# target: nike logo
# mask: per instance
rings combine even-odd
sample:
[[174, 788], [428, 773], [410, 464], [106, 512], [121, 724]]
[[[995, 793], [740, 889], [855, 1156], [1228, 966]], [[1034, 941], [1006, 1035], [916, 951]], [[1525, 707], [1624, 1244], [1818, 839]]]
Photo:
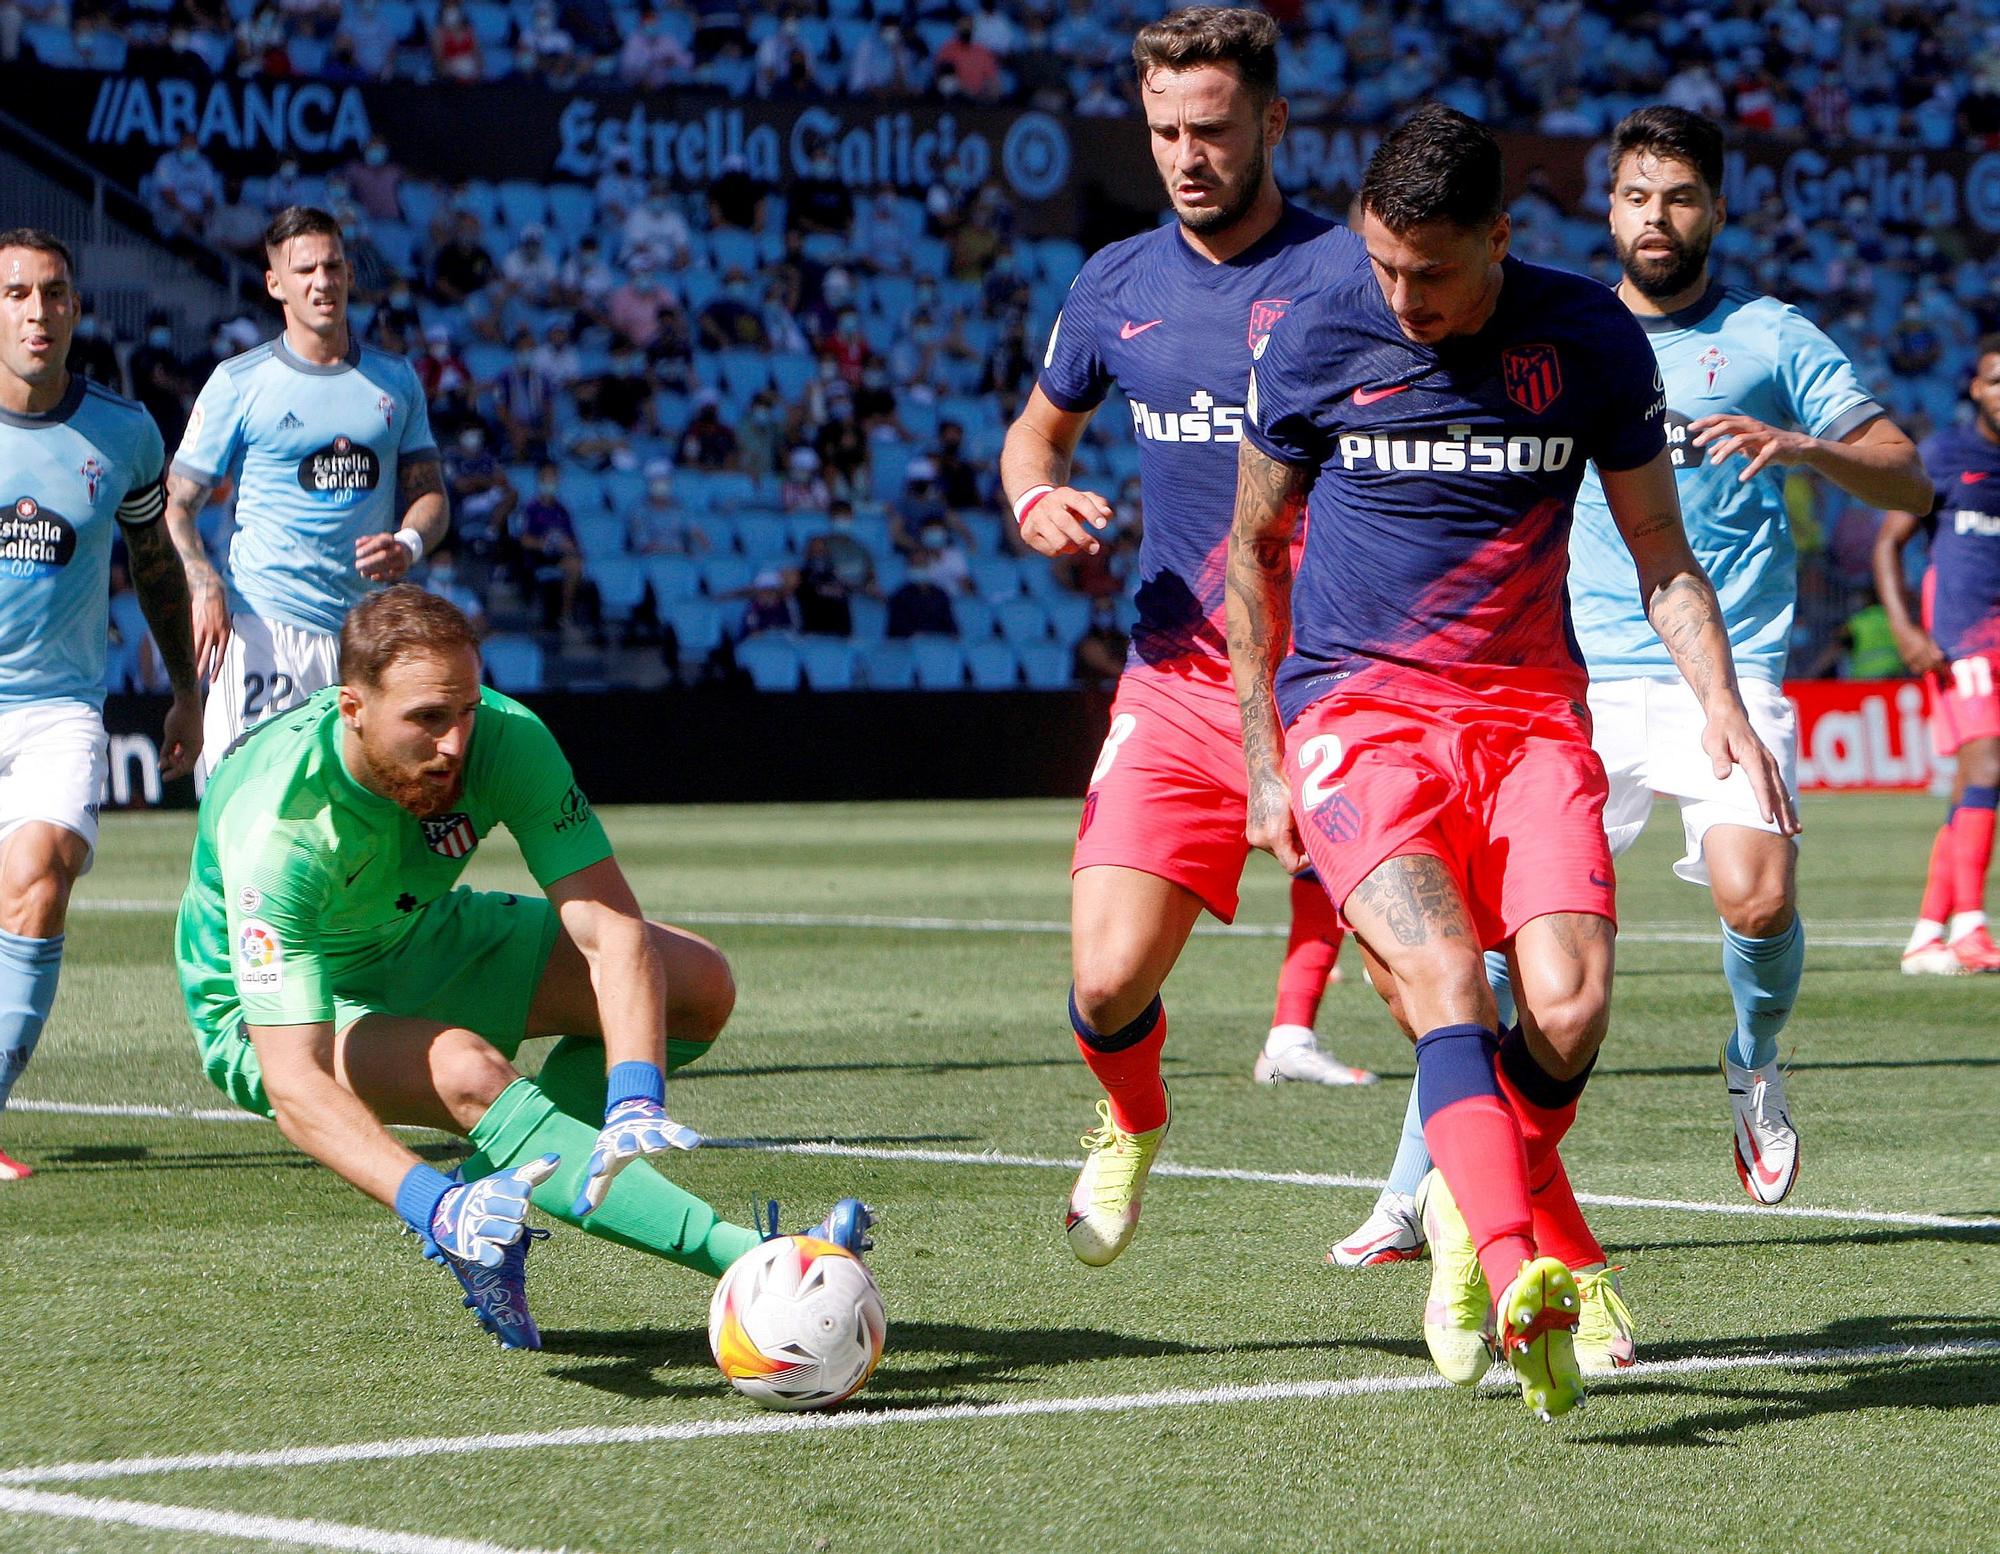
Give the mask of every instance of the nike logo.
[[351, 886], [361, 873], [372, 864], [373, 860], [372, 856], [346, 876], [346, 885]]
[[1380, 389], [1372, 389], [1357, 388], [1352, 395], [1352, 403], [1359, 407], [1365, 407], [1404, 391], [1409, 388], [1410, 384], [1402, 384]]
[[1125, 321], [1121, 327], [1120, 338], [1127, 341], [1163, 322], [1163, 318], [1157, 318], [1148, 322], [1136, 324], [1129, 320]]
[[1976, 484], [1986, 479], [1989, 472], [1977, 471], [1963, 471], [1960, 477], [1962, 483], [1966, 485]]
[[1601, 889], [1613, 889], [1613, 881], [1603, 877], [1592, 870], [1588, 875], [1589, 882], [1594, 886]]

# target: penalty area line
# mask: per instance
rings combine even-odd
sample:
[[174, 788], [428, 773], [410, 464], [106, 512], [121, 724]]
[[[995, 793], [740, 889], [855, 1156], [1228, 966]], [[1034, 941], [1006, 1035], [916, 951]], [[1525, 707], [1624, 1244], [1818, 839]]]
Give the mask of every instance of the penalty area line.
[[[578, 1427], [529, 1433], [407, 1438], [333, 1445], [83, 1462], [19, 1468], [0, 1473], [0, 1485], [75, 1483], [199, 1471], [285, 1469], [532, 1449], [634, 1445], [1070, 1415], [1101, 1415], [1175, 1408], [1230, 1406], [1292, 1401], [1326, 1401], [1453, 1389], [1444, 1377], [1430, 1372], [1249, 1384], [978, 1404], [949, 1404], [829, 1413], [764, 1414], [637, 1426]], [[1890, 1361], [1921, 1362], [2000, 1355], [2000, 1339], [1914, 1345], [1897, 1344], [1708, 1356], [1642, 1363], [1592, 1382], [1596, 1389], [1615, 1391], [1624, 1381], [1761, 1369], [1801, 1370]], [[1486, 1387], [1512, 1386], [1514, 1378], [1502, 1367], [1488, 1374]], [[479, 1546], [429, 1543], [415, 1554]]]
[[[1576, 1193], [1579, 1203], [1595, 1207], [1767, 1219], [1778, 1218], [1953, 1230], [2000, 1230], [2000, 1217], [1966, 1218], [1912, 1212], [1655, 1198], [1614, 1194]], [[1080, 1160], [1004, 1153], [848, 1145], [831, 1142], [709, 1137], [700, 1147], [790, 1155], [828, 1157], [889, 1163], [946, 1165], [1076, 1172]], [[1386, 1184], [1382, 1178], [1327, 1173], [1270, 1171], [1156, 1161], [1153, 1176], [1280, 1186], [1378, 1191]], [[250, 1113], [224, 1109], [179, 1109], [161, 1106], [16, 1100], [9, 1105], [12, 1112], [228, 1123], [268, 1121]], [[398, 1125], [398, 1131], [434, 1133], [438, 1130]]]
[[216, 1537], [369, 1554], [551, 1554], [547, 1551], [518, 1549], [489, 1542], [391, 1531], [316, 1520], [272, 1517], [198, 1507], [100, 1498], [33, 1490], [0, 1488], [0, 1513], [181, 1532]]

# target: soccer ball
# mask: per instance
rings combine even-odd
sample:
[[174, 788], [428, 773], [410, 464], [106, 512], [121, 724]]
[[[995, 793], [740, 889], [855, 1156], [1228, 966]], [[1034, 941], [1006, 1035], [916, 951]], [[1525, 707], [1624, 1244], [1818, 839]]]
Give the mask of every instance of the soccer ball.
[[760, 1244], [733, 1262], [717, 1284], [710, 1307], [709, 1340], [716, 1363], [734, 1387], [763, 1408], [796, 1411], [827, 1407], [848, 1398], [865, 1383], [880, 1358], [886, 1335], [886, 1320], [879, 1292], [864, 1263], [844, 1248], [810, 1236], [779, 1236]]

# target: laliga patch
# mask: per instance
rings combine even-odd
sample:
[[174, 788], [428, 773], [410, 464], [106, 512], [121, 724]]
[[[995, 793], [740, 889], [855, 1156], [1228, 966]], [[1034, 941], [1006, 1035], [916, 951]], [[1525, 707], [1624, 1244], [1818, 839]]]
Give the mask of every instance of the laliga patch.
[[274, 929], [262, 920], [251, 919], [244, 922], [238, 931], [236, 980], [240, 994], [276, 994], [283, 986], [283, 950]]

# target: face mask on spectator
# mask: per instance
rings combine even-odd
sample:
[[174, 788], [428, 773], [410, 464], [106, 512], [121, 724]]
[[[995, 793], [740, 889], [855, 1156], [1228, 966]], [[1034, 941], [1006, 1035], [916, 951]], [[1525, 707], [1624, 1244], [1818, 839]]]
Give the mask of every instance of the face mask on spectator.
[[95, 338], [98, 332], [97, 320], [89, 315], [79, 319], [75, 329], [76, 338], [89, 339]]
[[921, 532], [921, 540], [925, 549], [934, 552], [943, 550], [947, 542], [947, 531], [943, 525], [926, 525]]
[[194, 166], [199, 164], [202, 158], [198, 147], [190, 146], [182, 149], [179, 154], [181, 162], [187, 166]]
[[148, 344], [157, 349], [166, 349], [171, 347], [173, 340], [173, 332], [170, 326], [157, 326], [148, 330], [147, 337]]
[[554, 473], [548, 473], [539, 477], [538, 488], [544, 499], [554, 499], [558, 493], [559, 479]]
[[380, 167], [388, 161], [388, 148], [383, 145], [378, 144], [367, 147], [364, 159], [367, 165]]
[[461, 450], [467, 453], [476, 453], [483, 447], [483, 432], [475, 427], [468, 427], [459, 434], [458, 443]]
[[656, 478], [648, 482], [647, 489], [649, 497], [657, 502], [666, 503], [672, 496], [672, 481], [666, 478]]
[[296, 161], [288, 160], [280, 164], [279, 177], [283, 180], [289, 181], [297, 178], [299, 174], [299, 168]]

